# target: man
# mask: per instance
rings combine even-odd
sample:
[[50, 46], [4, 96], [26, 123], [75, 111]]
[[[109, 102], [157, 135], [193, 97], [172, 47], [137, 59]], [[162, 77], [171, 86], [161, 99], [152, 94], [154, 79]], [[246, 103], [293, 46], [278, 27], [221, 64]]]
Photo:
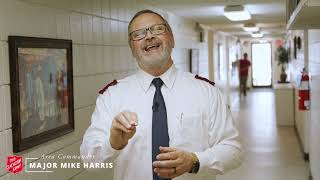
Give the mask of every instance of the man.
[[114, 180], [154, 180], [171, 179], [186, 180], [197, 179], [201, 180], [214, 179], [215, 174], [220, 174], [239, 165], [241, 161], [241, 146], [237, 140], [238, 134], [226, 104], [219, 90], [213, 86], [214, 83], [198, 76], [176, 70], [171, 57], [172, 49], [175, 45], [173, 36], [170, 26], [162, 16], [150, 10], [145, 10], [137, 13], [130, 22], [128, 27], [130, 48], [140, 68], [139, 72], [120, 81], [115, 80], [104, 88], [97, 100], [96, 108], [92, 116], [92, 121], [84, 136], [80, 150], [82, 156], [94, 156], [93, 158], [84, 160], [90, 162], [101, 162], [114, 160]]
[[251, 62], [247, 59], [248, 55], [247, 53], [244, 53], [243, 57], [244, 58], [239, 60], [239, 69], [240, 85], [240, 96], [242, 92], [243, 93], [245, 97], [246, 95], [247, 86], [248, 72], [250, 65], [251, 67]]

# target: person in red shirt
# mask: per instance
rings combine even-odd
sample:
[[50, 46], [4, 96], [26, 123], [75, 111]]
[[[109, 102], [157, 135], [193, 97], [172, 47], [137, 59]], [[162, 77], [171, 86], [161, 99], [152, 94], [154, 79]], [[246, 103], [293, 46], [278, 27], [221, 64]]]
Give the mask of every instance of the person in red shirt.
[[238, 65], [239, 65], [238, 69], [239, 68], [240, 87], [240, 96], [241, 94], [242, 93], [243, 93], [245, 97], [246, 95], [247, 83], [248, 76], [248, 72], [250, 65], [251, 67], [251, 62], [247, 59], [248, 55], [249, 54], [245, 53], [244, 52], [243, 59], [240, 59]]

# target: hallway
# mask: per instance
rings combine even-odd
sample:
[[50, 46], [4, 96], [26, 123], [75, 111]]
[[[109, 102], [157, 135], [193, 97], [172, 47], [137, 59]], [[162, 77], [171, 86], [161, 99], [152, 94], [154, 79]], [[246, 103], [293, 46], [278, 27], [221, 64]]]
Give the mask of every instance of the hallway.
[[307, 167], [307, 163], [303, 160], [303, 156], [295, 130], [293, 127], [283, 127], [277, 128], [276, 123], [274, 103], [274, 94], [272, 89], [256, 89], [249, 91], [247, 98], [246, 99], [242, 98], [232, 107], [234, 118], [238, 125], [242, 138], [243, 145], [246, 152], [246, 157], [241, 167], [223, 176], [218, 176], [218, 180], [290, 180], [307, 180], [309, 175], [309, 171]]

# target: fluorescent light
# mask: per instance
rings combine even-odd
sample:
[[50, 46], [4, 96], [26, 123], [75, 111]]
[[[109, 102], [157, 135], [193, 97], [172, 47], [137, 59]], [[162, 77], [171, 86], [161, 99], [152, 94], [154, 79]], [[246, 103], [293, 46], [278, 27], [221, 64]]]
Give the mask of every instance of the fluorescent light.
[[259, 32], [253, 32], [251, 35], [252, 37], [257, 38], [262, 38], [263, 37], [263, 33]]
[[258, 28], [254, 23], [246, 23], [243, 28], [245, 31], [250, 32], [256, 32], [260, 30], [259, 26]]
[[226, 6], [224, 10], [224, 15], [229, 19], [232, 21], [242, 21], [251, 19], [251, 15], [250, 14], [243, 6], [239, 5], [235, 5], [231, 6]]

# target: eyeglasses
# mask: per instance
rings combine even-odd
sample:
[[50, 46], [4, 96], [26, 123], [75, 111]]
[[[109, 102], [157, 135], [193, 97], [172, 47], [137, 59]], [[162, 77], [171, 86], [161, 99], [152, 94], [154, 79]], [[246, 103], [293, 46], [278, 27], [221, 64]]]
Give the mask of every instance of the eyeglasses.
[[146, 37], [147, 33], [148, 29], [149, 30], [151, 34], [156, 35], [162, 34], [162, 33], [166, 32], [167, 27], [166, 24], [156, 24], [152, 26], [147, 28], [143, 29], [136, 30], [130, 33], [129, 36], [131, 40], [136, 41], [140, 40]]

